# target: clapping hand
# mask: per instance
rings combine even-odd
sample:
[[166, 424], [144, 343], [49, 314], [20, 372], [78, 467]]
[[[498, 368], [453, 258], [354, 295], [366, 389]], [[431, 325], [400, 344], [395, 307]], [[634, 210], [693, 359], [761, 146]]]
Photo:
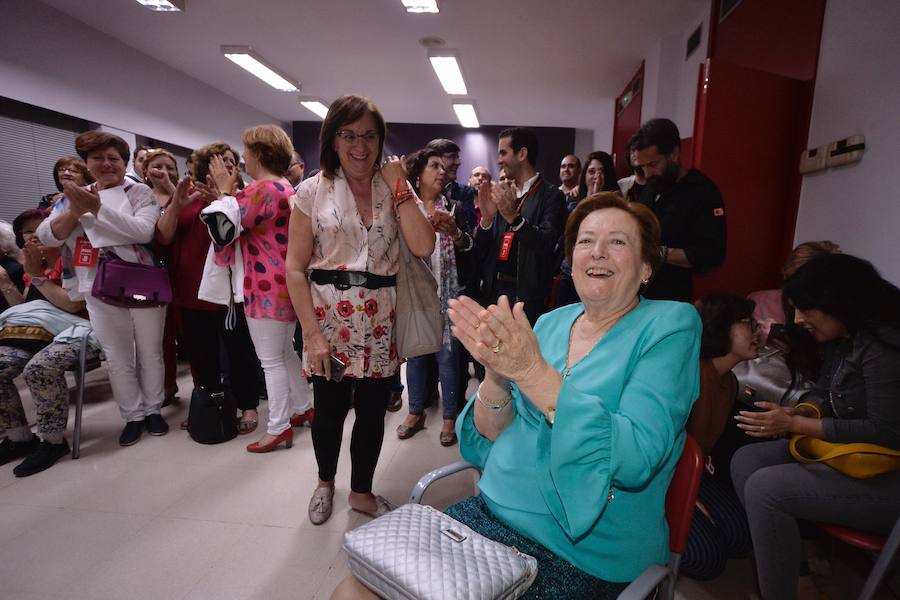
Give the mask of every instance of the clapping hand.
[[229, 194], [233, 195], [239, 174], [238, 168], [234, 167], [233, 173], [229, 173], [224, 161], [220, 155], [214, 155], [210, 157], [209, 166], [209, 174], [207, 178], [207, 183], [211, 189], [215, 190], [218, 197]]
[[147, 173], [148, 178], [152, 181], [154, 189], [158, 189], [171, 196], [175, 190], [175, 184], [173, 184], [171, 178], [167, 172], [160, 169], [152, 170]]
[[200, 182], [192, 180], [192, 184], [191, 195], [197, 193], [198, 197], [205, 206], [218, 199], [216, 191], [209, 186]]
[[505, 183], [501, 184], [498, 183], [492, 187], [492, 198], [497, 208], [501, 215], [508, 223], [512, 223], [516, 218], [517, 214], [515, 193], [510, 185]]
[[524, 310], [524, 303], [520, 302], [511, 307], [507, 296], [501, 296], [496, 304], [485, 309], [472, 299], [465, 296], [449, 301], [448, 314], [453, 324], [452, 332], [475, 358], [491, 373], [518, 383], [528, 378], [543, 361], [538, 342]]
[[99, 211], [101, 204], [98, 184], [93, 184], [86, 188], [82, 188], [68, 181], [63, 182], [64, 192], [69, 201], [69, 210], [79, 215], [90, 213], [96, 214]]
[[492, 188], [495, 183], [488, 181], [483, 181], [478, 187], [478, 191], [476, 201], [481, 217], [481, 225], [485, 227], [489, 226], [497, 212], [497, 206], [492, 197]]
[[435, 231], [456, 238], [459, 234], [459, 229], [456, 224], [454, 216], [444, 209], [437, 208], [434, 213], [429, 219], [431, 222]]
[[181, 179], [174, 189], [170, 205], [175, 207], [179, 211], [192, 203], [196, 200], [205, 196], [205, 191], [195, 188], [192, 178], [188, 176]]
[[44, 254], [45, 248], [35, 236], [28, 240], [23, 248], [24, 258], [23, 266], [25, 273], [32, 277], [44, 275], [45, 263], [46, 259]]

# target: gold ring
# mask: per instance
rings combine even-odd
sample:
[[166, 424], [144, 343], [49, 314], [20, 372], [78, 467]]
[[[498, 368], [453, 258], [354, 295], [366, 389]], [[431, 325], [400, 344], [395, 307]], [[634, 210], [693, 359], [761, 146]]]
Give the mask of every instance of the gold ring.
[[491, 351], [496, 354], [500, 351], [502, 344], [502, 340], [498, 340], [496, 346], [491, 347]]
[[764, 431], [765, 430], [765, 426], [763, 425], [760, 426], [760, 431]]

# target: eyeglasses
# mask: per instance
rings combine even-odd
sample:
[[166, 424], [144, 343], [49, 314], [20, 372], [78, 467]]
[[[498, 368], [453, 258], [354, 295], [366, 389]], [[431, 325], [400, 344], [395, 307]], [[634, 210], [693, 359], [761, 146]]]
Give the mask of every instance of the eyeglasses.
[[64, 166], [66, 167], [60, 167], [57, 171], [58, 174], [61, 174], [67, 172], [75, 174], [80, 174], [81, 171], [78, 168], [74, 167]]
[[354, 145], [357, 141], [361, 141], [368, 145], [374, 145], [379, 139], [378, 133], [370, 132], [360, 135], [348, 130], [341, 130], [337, 132], [337, 136], [341, 138], [345, 142], [350, 145]]

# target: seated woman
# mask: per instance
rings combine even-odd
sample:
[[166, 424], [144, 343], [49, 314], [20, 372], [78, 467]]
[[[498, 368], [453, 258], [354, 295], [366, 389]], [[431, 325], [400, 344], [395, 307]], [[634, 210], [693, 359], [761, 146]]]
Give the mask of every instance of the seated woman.
[[[772, 324], [785, 324], [787, 320], [784, 308], [782, 290], [777, 289], [755, 291], [747, 296], [756, 304], [753, 316], [760, 325], [760, 334], [762, 341], [767, 338]], [[840, 246], [828, 240], [803, 242], [793, 249], [782, 267], [782, 274], [785, 279], [789, 278], [801, 267], [814, 257], [824, 254], [840, 253]]]
[[707, 580], [716, 578], [724, 571], [727, 559], [741, 557], [751, 551], [749, 531], [744, 511], [728, 480], [729, 453], [721, 463], [713, 450], [730, 424], [738, 387], [732, 369], [740, 362], [758, 357], [758, 342], [752, 317], [754, 306], [752, 301], [734, 295], [710, 294], [696, 303], [703, 327], [700, 352], [700, 394], [686, 425], [687, 432], [696, 440], [707, 459], [707, 468], [702, 477], [697, 504], [694, 513], [686, 552], [682, 558], [680, 573], [696, 579]]
[[[45, 211], [35, 209], [24, 212], [15, 219], [14, 226], [17, 241], [24, 250], [28, 302], [11, 308], [0, 314], [0, 431], [6, 430], [6, 438], [0, 442], [0, 465], [24, 457], [24, 461], [12, 470], [17, 477], [29, 476], [49, 468], [70, 450], [64, 436], [67, 424], [69, 395], [64, 371], [75, 369], [79, 359], [81, 336], [90, 323], [77, 315], [84, 313], [84, 300], [71, 300], [61, 285], [62, 272], [58, 249], [43, 246], [35, 235], [36, 228], [45, 219]], [[38, 439], [30, 430], [14, 378], [23, 373], [37, 410]], [[99, 356], [99, 344], [92, 336], [88, 347], [89, 359]]]
[[[783, 284], [784, 297], [795, 310], [794, 322], [804, 328], [824, 349], [826, 358], [816, 387], [805, 399], [818, 405], [819, 411], [781, 407], [768, 403], [756, 403], [764, 412], [742, 411], [737, 418], [745, 432], [752, 437], [777, 437], [797, 433], [839, 443], [865, 442], [900, 450], [900, 404], [897, 400], [900, 387], [900, 289], [882, 278], [869, 262], [849, 255], [830, 254], [813, 258]], [[802, 560], [801, 539], [797, 520], [823, 521], [866, 531], [886, 534], [900, 515], [900, 470], [867, 479], [854, 479], [824, 464], [802, 464], [795, 461], [785, 439], [745, 446], [736, 452], [730, 469], [734, 486], [745, 507], [750, 526], [761, 593], [765, 600], [788, 598], [814, 598], [818, 596], [810, 576], [799, 577]]]
[[12, 227], [8, 222], [0, 221], [0, 311], [24, 302], [24, 283], [23, 276], [24, 272], [20, 261], [21, 249], [15, 244], [15, 235]]
[[[521, 303], [511, 306], [505, 296], [486, 310], [465, 296], [450, 303], [455, 335], [486, 368], [486, 378], [459, 417], [457, 427], [462, 455], [483, 469], [478, 495], [451, 506], [447, 513], [490, 538], [512, 545], [538, 559], [538, 576], [525, 598], [613, 598], [650, 564], [667, 562], [668, 530], [664, 513], [665, 496], [685, 440], [684, 426], [699, 389], [700, 320], [692, 305], [643, 299], [638, 295], [659, 264], [659, 224], [644, 205], [626, 203], [618, 193], [599, 193], [580, 202], [567, 222], [565, 249], [581, 301], [540, 317], [532, 331]], [[371, 593], [352, 577], [339, 585], [332, 598], [371, 597]]]

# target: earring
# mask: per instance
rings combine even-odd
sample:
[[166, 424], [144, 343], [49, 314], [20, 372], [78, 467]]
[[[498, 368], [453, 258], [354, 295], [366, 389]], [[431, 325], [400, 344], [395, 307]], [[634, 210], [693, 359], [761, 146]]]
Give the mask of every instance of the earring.
[[641, 280], [642, 285], [647, 285], [649, 283], [649, 279], [645, 279]]

